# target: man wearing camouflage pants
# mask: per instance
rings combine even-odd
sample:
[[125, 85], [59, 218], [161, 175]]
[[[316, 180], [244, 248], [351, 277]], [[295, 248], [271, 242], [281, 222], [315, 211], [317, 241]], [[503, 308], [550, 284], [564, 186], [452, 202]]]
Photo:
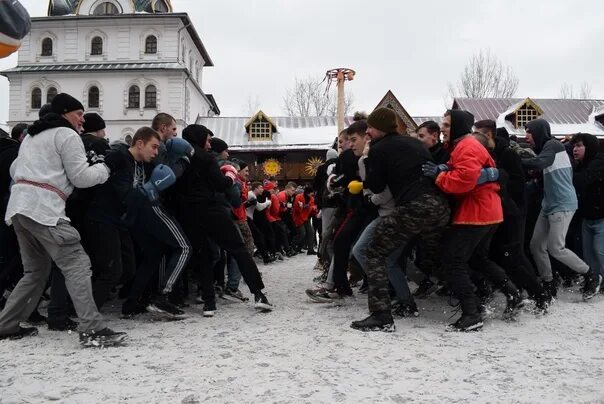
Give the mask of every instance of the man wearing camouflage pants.
[[422, 164], [432, 160], [430, 154], [419, 140], [396, 133], [396, 117], [394, 111], [387, 108], [378, 108], [369, 116], [367, 133], [372, 140], [368, 157], [365, 161], [367, 168], [367, 176], [363, 186], [375, 193], [381, 193], [388, 186], [394, 196], [397, 205], [393, 214], [384, 218], [382, 224], [378, 227], [368, 250], [367, 259], [367, 274], [369, 286], [368, 297], [370, 316], [363, 320], [353, 322], [350, 327], [363, 331], [382, 331], [391, 332], [395, 329], [391, 311], [386, 260], [394, 251], [411, 240], [417, 238], [421, 253], [418, 259], [418, 265], [426, 270], [436, 270], [439, 264], [438, 248], [441, 235], [450, 220], [450, 208], [444, 195], [429, 181], [422, 174]]

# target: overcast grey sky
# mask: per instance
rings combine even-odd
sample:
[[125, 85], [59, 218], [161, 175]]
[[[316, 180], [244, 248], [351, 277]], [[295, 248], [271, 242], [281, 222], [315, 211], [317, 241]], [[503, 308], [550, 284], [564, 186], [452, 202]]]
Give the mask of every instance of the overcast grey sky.
[[[214, 94], [223, 116], [240, 116], [248, 113], [248, 97], [259, 100], [260, 107], [269, 115], [283, 115], [283, 95], [293, 84], [296, 77], [323, 76], [328, 68], [349, 67], [357, 70], [357, 77], [346, 86], [354, 95], [354, 109], [370, 111], [390, 88], [411, 115], [440, 115], [444, 110], [448, 83], [456, 81], [468, 59], [481, 49], [489, 49], [514, 70], [519, 79], [518, 97], [554, 98], [559, 96], [562, 83], [569, 83], [577, 89], [585, 80], [591, 87], [593, 98], [604, 98], [604, 54], [602, 48], [604, 29], [601, 1], [587, 0], [578, 2], [558, 0], [439, 1], [363, 0], [332, 1], [326, 0], [222, 0], [218, 1], [171, 0], [175, 11], [189, 14], [215, 65], [205, 70], [202, 86], [205, 92]], [[46, 15], [48, 0], [21, 0], [33, 17]], [[7, 119], [8, 81], [0, 77], [0, 123]], [[16, 65], [16, 57], [0, 60], [0, 70]]]

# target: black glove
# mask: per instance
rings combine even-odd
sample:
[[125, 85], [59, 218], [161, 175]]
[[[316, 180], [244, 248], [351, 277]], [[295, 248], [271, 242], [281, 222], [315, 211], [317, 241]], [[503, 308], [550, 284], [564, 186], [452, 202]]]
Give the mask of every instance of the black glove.
[[429, 161], [422, 165], [422, 171], [424, 175], [428, 177], [435, 178], [437, 177], [439, 173], [446, 171], [448, 171], [449, 167], [445, 164], [442, 164], [438, 165], [433, 162]]
[[257, 205], [258, 201], [256, 198], [252, 198], [254, 199], [248, 199], [244, 204], [246, 208], [249, 207]]

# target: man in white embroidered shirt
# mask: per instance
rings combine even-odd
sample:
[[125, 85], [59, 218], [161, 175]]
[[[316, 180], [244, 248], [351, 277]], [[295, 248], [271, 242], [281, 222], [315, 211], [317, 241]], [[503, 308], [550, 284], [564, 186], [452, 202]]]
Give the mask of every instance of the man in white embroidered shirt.
[[86, 188], [103, 183], [109, 178], [110, 170], [105, 164], [88, 165], [84, 147], [79, 135], [82, 129], [84, 108], [80, 102], [68, 94], [63, 93], [56, 95], [52, 102], [52, 113], [47, 114], [31, 126], [20, 148], [18, 156], [11, 166], [10, 173], [14, 181], [5, 217], [6, 222], [13, 225], [18, 239], [25, 274], [8, 298], [6, 305], [0, 316], [0, 339], [15, 339], [37, 334], [37, 328], [20, 327], [19, 323], [27, 319], [36, 306], [48, 279], [53, 260], [64, 275], [67, 287], [80, 321], [80, 342], [85, 346], [98, 346], [117, 345], [126, 339], [126, 334], [112, 331], [106, 325], [94, 302], [91, 287], [90, 261], [80, 243], [80, 235], [71, 225], [65, 213], [65, 201], [75, 187]]

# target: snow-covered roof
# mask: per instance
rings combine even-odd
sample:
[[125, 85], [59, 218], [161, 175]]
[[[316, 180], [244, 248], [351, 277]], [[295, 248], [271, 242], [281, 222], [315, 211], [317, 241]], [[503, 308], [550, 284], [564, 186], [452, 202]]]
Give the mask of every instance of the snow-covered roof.
[[148, 62], [146, 63], [87, 63], [65, 64], [45, 64], [25, 65], [17, 66], [13, 68], [2, 71], [2, 73], [29, 72], [56, 71], [71, 71], [75, 72], [80, 71], [99, 71], [106, 70], [110, 71], [133, 70], [170, 70], [174, 69], [185, 70], [184, 66], [175, 62]]

